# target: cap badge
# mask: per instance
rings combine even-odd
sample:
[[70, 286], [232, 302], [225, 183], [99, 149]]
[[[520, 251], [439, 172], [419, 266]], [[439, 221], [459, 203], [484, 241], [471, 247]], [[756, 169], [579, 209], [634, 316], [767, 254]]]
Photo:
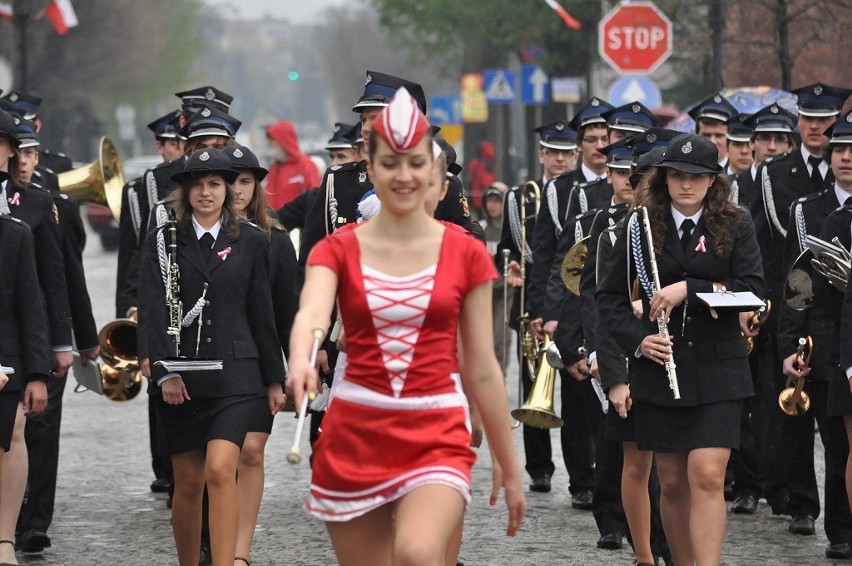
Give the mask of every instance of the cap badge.
[[361, 183], [365, 183], [367, 180], [367, 173], [365, 172], [360, 172], [359, 175], [358, 182]]
[[777, 114], [779, 111], [778, 107], [776, 105], [772, 105], [770, 108], [770, 112], [774, 114]]
[[200, 161], [205, 162], [209, 160], [210, 158], [209, 153], [205, 151], [200, 154], [199, 159]]
[[208, 88], [205, 93], [205, 98], [209, 101], [213, 101], [215, 98], [215, 93], [212, 88]]
[[557, 122], [556, 126], [555, 124], [555, 129], [558, 131], [563, 131], [565, 126], [564, 125], [562, 122]]
[[681, 150], [683, 154], [687, 154], [691, 153], [692, 149], [691, 141], [688, 142], [682, 146]]
[[365, 81], [365, 86], [369, 85], [372, 81], [372, 77], [370, 73], [368, 73], [367, 76], [366, 83]]
[[598, 107], [600, 105], [600, 101], [596, 98], [591, 101], [590, 105], [594, 107]]
[[639, 113], [641, 110], [641, 106], [640, 108], [639, 104], [635, 104], [633, 105], [632, 105], [631, 109], [633, 113]]
[[9, 96], [9, 100], [12, 102], [17, 102], [19, 98], [18, 94], [16, 93], [11, 93]]
[[721, 96], [717, 94], [717, 95], [714, 96], [713, 101], [716, 103], [721, 103]]
[[210, 109], [205, 107], [201, 112], [201, 115], [206, 118], [207, 116], [208, 118], [211, 114], [211, 113]]
[[20, 120], [16, 115], [13, 119], [14, 119], [14, 123], [17, 125], [20, 125], [21, 121]]
[[852, 113], [848, 113], [846, 119], [847, 123], [852, 123]]
[[655, 143], [657, 140], [657, 135], [654, 133], [648, 133], [646, 136], [646, 141], [649, 143]]
[[823, 90], [823, 89], [821, 85], [817, 85], [814, 89], [814, 94], [816, 94], [818, 96], [822, 94]]
[[238, 158], [238, 159], [243, 157], [243, 152], [239, 149], [238, 148], [234, 150], [233, 155], [234, 157]]

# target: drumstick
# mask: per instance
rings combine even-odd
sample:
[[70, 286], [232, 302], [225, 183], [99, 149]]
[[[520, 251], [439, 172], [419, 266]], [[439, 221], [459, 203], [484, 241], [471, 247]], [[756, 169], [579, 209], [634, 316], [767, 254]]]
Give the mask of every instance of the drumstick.
[[[300, 405], [296, 430], [293, 444], [286, 457], [287, 462], [291, 464], [299, 464], [301, 460], [300, 450], [299, 446], [309, 399], [309, 395], [305, 392]], [[321, 329], [313, 329], [313, 340], [310, 357], [310, 366], [315, 367], [319, 348], [325, 332]]]

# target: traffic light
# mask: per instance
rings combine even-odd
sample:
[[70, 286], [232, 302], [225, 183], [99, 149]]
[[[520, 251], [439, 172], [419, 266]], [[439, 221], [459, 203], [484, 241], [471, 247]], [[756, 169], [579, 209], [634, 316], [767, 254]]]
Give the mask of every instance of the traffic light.
[[300, 73], [296, 70], [290, 70], [287, 75], [289, 80], [292, 81], [296, 81], [300, 78]]

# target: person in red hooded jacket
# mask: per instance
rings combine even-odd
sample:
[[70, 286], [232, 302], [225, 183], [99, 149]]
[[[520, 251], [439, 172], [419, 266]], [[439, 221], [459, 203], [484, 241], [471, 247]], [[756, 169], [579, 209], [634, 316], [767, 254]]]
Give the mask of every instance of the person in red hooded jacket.
[[276, 211], [303, 192], [320, 185], [320, 178], [318, 170], [309, 157], [301, 152], [295, 130], [290, 122], [283, 120], [271, 124], [267, 129], [267, 139], [270, 149], [272, 161], [266, 181], [266, 190], [270, 207]]
[[482, 211], [483, 207], [482, 197], [484, 192], [496, 179], [495, 162], [496, 152], [494, 144], [488, 141], [482, 141], [479, 146], [477, 155], [471, 159], [468, 166], [469, 184], [473, 205], [478, 211]]

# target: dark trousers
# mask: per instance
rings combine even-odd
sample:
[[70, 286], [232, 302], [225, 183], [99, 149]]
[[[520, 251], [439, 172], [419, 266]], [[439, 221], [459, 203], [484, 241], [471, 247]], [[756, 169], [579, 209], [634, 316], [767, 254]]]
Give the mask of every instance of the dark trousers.
[[[787, 475], [790, 491], [789, 509], [794, 517], [805, 515], [818, 516], [820, 512], [819, 494], [814, 466], [814, 422], [818, 427], [824, 449], [825, 463], [825, 511], [824, 524], [827, 537], [831, 544], [852, 543], [852, 513], [849, 506], [845, 484], [845, 470], [849, 449], [842, 417], [826, 417], [828, 391], [828, 381], [808, 377], [803, 389], [811, 398], [811, 409], [803, 415], [794, 417], [784, 415], [783, 430], [787, 448], [792, 453]], [[842, 371], [833, 366], [830, 371]]]
[[595, 482], [592, 510], [599, 532], [602, 536], [613, 533], [627, 534], [628, 530], [626, 518], [621, 499], [621, 484], [623, 464], [623, 455], [621, 443], [618, 439], [605, 435], [605, 422], [607, 415], [603, 413], [598, 401], [597, 406], [597, 414], [592, 415], [592, 420], [590, 424], [594, 430], [595, 462], [594, 474]]
[[[761, 330], [757, 338], [759, 373], [759, 383], [763, 394], [756, 394], [752, 405], [759, 404], [755, 411], [753, 421], [757, 438], [763, 437], [763, 442], [756, 442], [757, 454], [764, 486], [764, 496], [770, 505], [774, 505], [784, 499], [788, 494], [787, 470], [791, 456], [791, 452], [783, 437], [783, 422], [787, 417], [779, 408], [777, 399], [786, 381], [782, 367], [782, 353], [779, 352], [776, 337], [777, 328], [775, 314], [777, 309], [773, 308], [773, 315]], [[776, 299], [772, 299], [773, 303], [779, 305]]]
[[[592, 432], [587, 411], [595, 409], [600, 410], [600, 406], [589, 382], [577, 382], [564, 371], [560, 371], [562, 396], [561, 417], [564, 422], [561, 431], [561, 439], [564, 462], [570, 478], [569, 491], [573, 494], [594, 489], [594, 449]], [[545, 475], [553, 475], [555, 468], [552, 457], [550, 430], [523, 425], [524, 448], [526, 460], [525, 469], [533, 479]], [[528, 396], [532, 386], [526, 362], [518, 351], [524, 399]]]
[[54, 508], [58, 466], [60, 429], [62, 410], [62, 400], [67, 378], [52, 378], [47, 381], [48, 402], [46, 410], [40, 415], [28, 420], [25, 430], [25, 439], [28, 451], [28, 460], [29, 468], [27, 494], [24, 500], [18, 520], [17, 532], [22, 535], [29, 530], [36, 529], [46, 532], [52, 523]]
[[158, 441], [158, 428], [155, 407], [154, 397], [149, 395], [148, 400], [149, 434], [149, 438], [152, 461], [152, 468], [156, 479], [166, 479], [172, 482], [173, 478], [173, 470], [170, 456], [165, 456], [160, 453]]

